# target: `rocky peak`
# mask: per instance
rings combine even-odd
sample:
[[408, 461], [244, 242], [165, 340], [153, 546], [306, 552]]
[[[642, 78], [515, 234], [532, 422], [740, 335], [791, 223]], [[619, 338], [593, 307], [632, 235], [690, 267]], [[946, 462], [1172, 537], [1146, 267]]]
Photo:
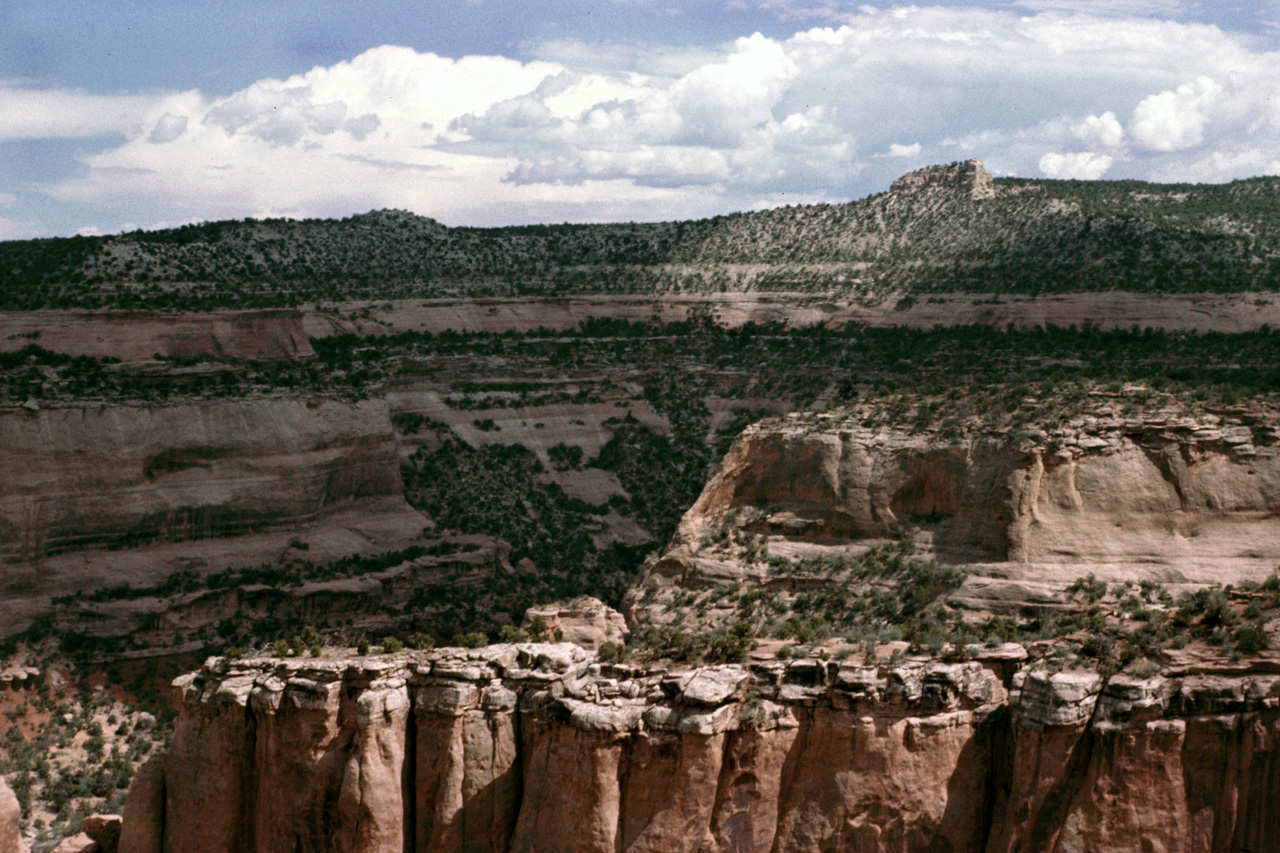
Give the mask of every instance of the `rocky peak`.
[[965, 161], [926, 167], [906, 174], [894, 181], [890, 191], [896, 194], [913, 194], [931, 190], [947, 191], [958, 194], [967, 193], [971, 199], [983, 199], [995, 197], [994, 177], [984, 167], [980, 160], [970, 159]]

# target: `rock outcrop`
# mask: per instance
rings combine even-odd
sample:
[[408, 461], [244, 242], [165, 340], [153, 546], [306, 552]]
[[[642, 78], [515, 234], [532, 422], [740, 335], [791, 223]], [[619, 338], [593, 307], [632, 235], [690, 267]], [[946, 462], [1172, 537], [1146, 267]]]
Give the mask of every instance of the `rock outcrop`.
[[1, 777], [0, 779], [0, 853], [25, 853], [26, 849], [22, 842], [20, 822], [21, 818], [21, 808], [16, 796]]
[[555, 638], [597, 651], [604, 642], [623, 643], [629, 631], [622, 614], [595, 598], [584, 596], [569, 602], [530, 608], [525, 613], [521, 629], [527, 635], [543, 633], [546, 639]]
[[861, 408], [830, 414], [788, 416], [752, 426], [741, 435], [679, 527], [670, 547], [644, 580], [696, 589], [742, 580], [765, 580], [768, 566], [704, 544], [728, 522], [787, 543], [884, 539], [912, 532], [942, 561], [1001, 577], [1064, 585], [1090, 571], [1107, 580], [1219, 583], [1263, 580], [1280, 560], [1280, 450], [1274, 412], [1199, 412], [1182, 405], [1137, 410], [1120, 394], [1091, 401], [1079, 415], [1056, 417], [1057, 425], [1011, 437], [1005, 434], [953, 434], [896, 423], [872, 423]]
[[333, 661], [211, 659], [200, 672], [179, 679], [182, 709], [172, 752], [140, 773], [128, 800], [121, 851], [651, 851], [910, 851], [1135, 850], [1227, 851], [1276, 849], [1280, 844], [1279, 777], [1280, 676], [1111, 677], [1026, 667], [1006, 680], [1002, 648], [989, 661], [945, 662], [909, 658], [890, 666], [809, 659], [673, 671], [600, 663], [576, 646], [523, 644]]
[[979, 160], [970, 159], [965, 161], [942, 165], [929, 166], [903, 175], [892, 183], [890, 192], [900, 194], [911, 194], [931, 190], [939, 190], [966, 194], [973, 199], [993, 198], [996, 194], [994, 179]]

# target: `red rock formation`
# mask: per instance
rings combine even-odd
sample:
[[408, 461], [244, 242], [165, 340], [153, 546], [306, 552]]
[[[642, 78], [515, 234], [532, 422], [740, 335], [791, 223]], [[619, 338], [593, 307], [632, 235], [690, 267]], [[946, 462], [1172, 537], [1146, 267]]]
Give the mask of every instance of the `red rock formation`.
[[159, 763], [147, 766], [130, 793], [121, 851], [150, 851], [162, 826], [165, 851], [539, 851], [601, 853], [889, 851], [1222, 851], [1280, 849], [1278, 755], [1280, 676], [1101, 677], [1087, 673], [1019, 672], [1008, 691], [993, 665], [909, 660], [894, 668], [802, 661], [669, 673], [601, 665], [577, 647], [528, 644], [323, 663], [264, 659], [230, 663], [216, 659], [182, 681], [183, 709], [173, 749], [162, 765], [163, 808], [156, 794]]
[[165, 817], [164, 756], [154, 755], [139, 768], [134, 777], [122, 815], [123, 821], [117, 853], [162, 853]]
[[15, 795], [2, 778], [0, 778], [0, 853], [24, 853], [25, 849], [22, 842], [20, 831], [21, 810], [20, 805]]

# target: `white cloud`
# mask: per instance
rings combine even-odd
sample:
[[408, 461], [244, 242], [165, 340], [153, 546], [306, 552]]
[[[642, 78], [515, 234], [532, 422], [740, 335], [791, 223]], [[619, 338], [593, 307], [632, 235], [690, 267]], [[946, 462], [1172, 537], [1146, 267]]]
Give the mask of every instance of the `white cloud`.
[[1045, 154], [1039, 161], [1039, 168], [1047, 177], [1061, 179], [1098, 180], [1109, 170], [1113, 162], [1113, 158], [1107, 155], [1101, 155], [1089, 152], [1058, 153], [1051, 152]]
[[0, 84], [0, 140], [71, 138], [94, 136], [109, 133], [135, 134], [155, 99], [145, 95], [129, 96], [98, 95], [78, 91], [30, 89]]
[[1141, 101], [1135, 109], [1131, 128], [1134, 139], [1143, 147], [1155, 151], [1176, 151], [1193, 147], [1202, 143], [1209, 111], [1223, 95], [1223, 87], [1209, 77], [1201, 76], [1193, 83], [1184, 84], [1176, 89], [1149, 96]]
[[890, 144], [887, 154], [883, 156], [899, 158], [907, 158], [914, 157], [920, 154], [922, 150], [921, 144], [917, 142], [909, 145], [894, 143]]
[[1085, 142], [1092, 142], [1110, 147], [1120, 146], [1124, 139], [1124, 131], [1121, 124], [1113, 112], [1108, 111], [1099, 116], [1090, 115], [1072, 127], [1072, 133], [1078, 139]]
[[188, 116], [176, 116], [167, 112], [157, 120], [153, 129], [148, 137], [148, 141], [158, 144], [171, 142], [183, 135], [186, 131], [188, 123]]
[[[750, 208], [776, 200], [839, 200], [882, 189], [921, 153], [941, 151], [940, 160], [979, 156], [998, 174], [1220, 180], [1264, 172], [1280, 160], [1280, 59], [1214, 27], [1053, 11], [1030, 15], [966, 8], [899, 8], [850, 14], [846, 26], [810, 29], [783, 40], [752, 34], [711, 51], [557, 42], [536, 48], [534, 61], [475, 56], [453, 59], [388, 45], [284, 80], [266, 79], [221, 99], [190, 92], [100, 100], [77, 93], [52, 93], [32, 137], [117, 130], [127, 141], [83, 158], [87, 171], [41, 188], [59, 199], [98, 207], [92, 221], [173, 221], [263, 214], [305, 216], [343, 215], [375, 207], [403, 207], [453, 223], [492, 224], [521, 221], [673, 218]], [[27, 90], [0, 87], [0, 138], [20, 131], [5, 100]]]

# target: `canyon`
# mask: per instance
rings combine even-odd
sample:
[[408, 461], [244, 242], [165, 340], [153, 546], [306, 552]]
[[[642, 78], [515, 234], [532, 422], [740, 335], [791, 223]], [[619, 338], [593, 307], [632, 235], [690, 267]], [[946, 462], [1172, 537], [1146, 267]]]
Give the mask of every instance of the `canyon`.
[[[455, 229], [396, 210], [335, 221], [210, 223], [148, 234], [0, 245], [0, 851], [99, 841], [74, 835], [91, 806], [124, 810], [119, 851], [557, 851], [1234, 852], [1280, 848], [1275, 748], [1280, 712], [1280, 334], [1273, 178], [1215, 188], [994, 179], [973, 161], [914, 172], [867, 200], [652, 225]], [[97, 761], [114, 768], [93, 787], [82, 770]], [[183, 670], [168, 700], [156, 687]]]
[[[1120, 673], [1065, 656], [1070, 637], [943, 645], [929, 653], [903, 642], [859, 646], [832, 636], [787, 659], [760, 644], [743, 664], [697, 665], [615, 660], [573, 644], [509, 644], [361, 657], [213, 659], [175, 683], [182, 706], [172, 750], [141, 773], [129, 796], [120, 850], [511, 851], [1129, 851], [1235, 851], [1280, 845], [1275, 744], [1280, 728], [1280, 652], [1265, 648], [1231, 658], [1200, 643], [1148, 650], [1149, 666]], [[963, 568], [963, 582], [941, 597], [969, 616], [1025, 611], [1036, 586], [1046, 609], [1078, 610], [1066, 588], [1085, 566], [1110, 578], [1206, 587], [1229, 581], [1248, 589], [1273, 573], [1278, 466], [1273, 412], [1257, 408], [1210, 413], [1170, 398], [1146, 397], [1139, 411], [1125, 390], [1088, 396], [1050, 425], [1009, 442], [990, 413], [945, 439], [943, 423], [912, 430], [876, 422], [876, 405], [769, 419], [745, 430], [681, 523], [665, 553], [646, 568], [627, 597], [632, 629], [668, 623], [709, 629], [751, 612], [742, 599], [755, 587], [794, 603], [797, 591], [874, 584], [874, 580], [799, 572], [805, 557], [867, 554], [909, 532], [925, 555]], [[767, 553], [787, 555], [788, 570], [743, 555], [745, 534], [763, 536]], [[682, 607], [678, 597], [729, 591], [706, 608]], [[705, 534], [728, 519], [727, 547], [708, 547]]]

